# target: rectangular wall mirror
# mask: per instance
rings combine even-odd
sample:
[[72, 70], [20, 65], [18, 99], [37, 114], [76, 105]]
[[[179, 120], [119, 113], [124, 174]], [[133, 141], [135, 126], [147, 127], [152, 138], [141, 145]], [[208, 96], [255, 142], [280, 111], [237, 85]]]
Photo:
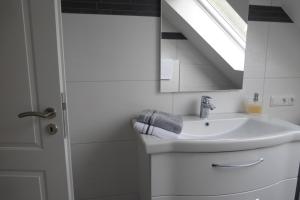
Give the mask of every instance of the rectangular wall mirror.
[[249, 4], [247, 0], [243, 1], [237, 0], [161, 0], [161, 55], [160, 86], [161, 92], [181, 92], [204, 91], [225, 90], [242, 89], [245, 59], [246, 40]]

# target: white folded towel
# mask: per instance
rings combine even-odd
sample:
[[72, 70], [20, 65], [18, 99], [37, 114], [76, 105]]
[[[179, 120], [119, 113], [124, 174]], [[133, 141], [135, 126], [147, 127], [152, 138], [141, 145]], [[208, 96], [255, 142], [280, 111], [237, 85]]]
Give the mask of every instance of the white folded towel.
[[143, 123], [135, 121], [134, 120], [133, 125], [134, 129], [139, 132], [139, 133], [144, 134], [155, 136], [164, 139], [176, 139], [180, 136], [179, 135], [161, 128], [150, 125]]

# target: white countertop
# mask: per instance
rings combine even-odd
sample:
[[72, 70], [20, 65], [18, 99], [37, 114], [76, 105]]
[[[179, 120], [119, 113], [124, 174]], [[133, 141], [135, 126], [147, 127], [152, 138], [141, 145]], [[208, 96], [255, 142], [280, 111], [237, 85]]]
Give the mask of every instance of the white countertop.
[[[143, 145], [145, 149], [148, 154], [154, 154], [170, 152], [217, 152], [234, 151], [238, 151], [261, 148], [273, 146], [291, 142], [295, 142], [300, 141], [300, 126], [287, 122], [283, 120], [275, 119], [269, 117], [265, 115], [257, 115], [259, 116], [234, 113], [232, 114], [217, 114], [211, 115], [207, 121], [219, 119], [224, 119], [241, 118], [245, 117], [250, 118], [266, 121], [271, 124], [277, 125], [285, 128], [289, 131], [284, 131], [273, 135], [271, 134], [260, 136], [256, 133], [255, 137], [235, 138], [207, 139], [163, 139], [153, 136], [141, 134], [137, 133], [139, 140]], [[200, 121], [199, 117], [195, 116], [183, 116], [184, 121]]]

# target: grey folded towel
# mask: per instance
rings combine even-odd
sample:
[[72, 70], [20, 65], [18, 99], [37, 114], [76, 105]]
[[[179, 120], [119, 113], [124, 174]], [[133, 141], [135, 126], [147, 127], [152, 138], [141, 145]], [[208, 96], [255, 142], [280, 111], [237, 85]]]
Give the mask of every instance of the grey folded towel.
[[159, 111], [151, 110], [144, 110], [137, 116], [136, 121], [147, 124], [153, 126], [161, 128], [171, 132], [177, 133], [177, 134], [181, 133], [183, 124], [183, 121], [181, 116], [175, 115], [168, 113]]

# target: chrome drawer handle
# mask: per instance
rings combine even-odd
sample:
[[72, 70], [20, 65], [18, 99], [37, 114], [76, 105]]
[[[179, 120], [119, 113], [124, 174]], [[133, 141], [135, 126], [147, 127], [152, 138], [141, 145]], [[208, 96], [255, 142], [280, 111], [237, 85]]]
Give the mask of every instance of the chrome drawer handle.
[[260, 158], [260, 159], [254, 162], [250, 163], [235, 165], [219, 164], [212, 164], [212, 167], [217, 168], [238, 168], [249, 167], [260, 164], [261, 163], [264, 161], [264, 158]]
[[33, 116], [47, 119], [51, 119], [55, 117], [56, 117], [56, 113], [55, 109], [51, 108], [46, 108], [44, 112], [43, 113], [39, 112], [26, 112], [18, 114], [18, 117], [21, 118], [27, 117], [31, 117]]

